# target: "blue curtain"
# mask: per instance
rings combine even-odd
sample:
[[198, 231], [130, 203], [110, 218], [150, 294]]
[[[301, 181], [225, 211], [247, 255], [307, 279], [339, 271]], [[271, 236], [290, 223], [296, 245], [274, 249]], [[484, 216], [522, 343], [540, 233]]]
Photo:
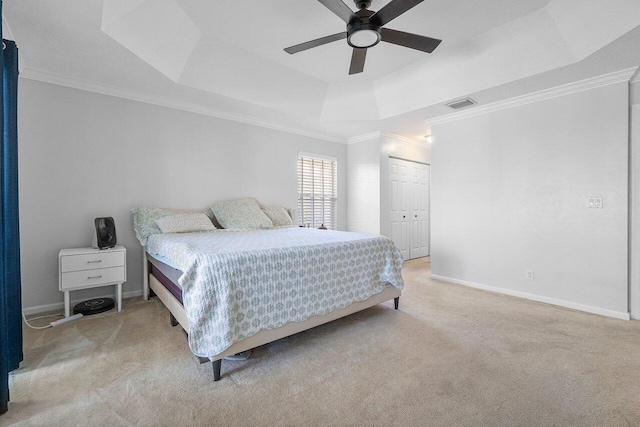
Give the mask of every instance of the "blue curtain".
[[[0, 122], [1, 137], [0, 144], [0, 165], [1, 169], [0, 180], [0, 413], [6, 412], [9, 399], [8, 377], [10, 372], [18, 367], [23, 358], [22, 343], [20, 249], [18, 197], [18, 156], [17, 133], [17, 96], [18, 74], [18, 52], [15, 42], [3, 39], [3, 50], [0, 56], [0, 66], [2, 70], [2, 84], [0, 90], [2, 118]], [[0, 15], [2, 4], [0, 1]]]

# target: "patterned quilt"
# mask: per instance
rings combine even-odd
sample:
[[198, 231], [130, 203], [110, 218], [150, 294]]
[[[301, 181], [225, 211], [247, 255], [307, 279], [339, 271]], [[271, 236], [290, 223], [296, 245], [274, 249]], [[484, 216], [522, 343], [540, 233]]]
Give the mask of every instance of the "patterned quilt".
[[189, 345], [194, 354], [204, 357], [217, 355], [234, 343], [263, 330], [275, 329], [289, 322], [300, 322], [316, 315], [324, 315], [332, 311], [366, 299], [382, 291], [387, 283], [401, 290], [404, 285], [401, 272], [403, 262], [400, 252], [390, 239], [375, 235], [293, 227], [279, 229], [246, 231], [218, 230], [212, 232], [156, 234], [148, 237], [147, 252], [167, 258], [184, 273], [179, 282], [183, 290], [183, 304], [190, 324]]

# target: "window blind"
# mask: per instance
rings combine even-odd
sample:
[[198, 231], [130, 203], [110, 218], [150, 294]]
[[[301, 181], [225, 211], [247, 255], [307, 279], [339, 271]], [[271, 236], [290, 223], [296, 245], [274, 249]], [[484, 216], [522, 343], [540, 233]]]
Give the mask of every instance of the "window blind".
[[317, 228], [323, 225], [329, 229], [336, 229], [337, 187], [337, 161], [298, 155], [298, 199], [299, 225]]

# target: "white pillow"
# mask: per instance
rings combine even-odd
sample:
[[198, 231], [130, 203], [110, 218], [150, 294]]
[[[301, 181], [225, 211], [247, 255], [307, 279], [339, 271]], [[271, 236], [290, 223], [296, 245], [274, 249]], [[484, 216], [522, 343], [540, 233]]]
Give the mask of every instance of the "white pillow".
[[248, 198], [244, 199], [232, 200], [214, 203], [211, 208], [218, 223], [225, 229], [268, 229], [273, 228], [273, 224], [271, 220], [263, 211], [255, 198]]
[[207, 215], [207, 212], [193, 210], [179, 209], [171, 209], [151, 207], [141, 207], [130, 210], [133, 214], [133, 223], [136, 236], [143, 246], [147, 245], [147, 240], [150, 235], [163, 233], [156, 224], [156, 220], [160, 218], [185, 213], [187, 214], [202, 213], [212, 218], [212, 213]]
[[163, 233], [175, 233], [201, 231], [211, 231], [216, 229], [207, 215], [203, 213], [181, 213], [174, 215], [167, 216], [157, 219], [155, 222]]
[[270, 218], [273, 223], [274, 227], [292, 227], [292, 220], [286, 208], [277, 206], [266, 206], [262, 208], [263, 212]]

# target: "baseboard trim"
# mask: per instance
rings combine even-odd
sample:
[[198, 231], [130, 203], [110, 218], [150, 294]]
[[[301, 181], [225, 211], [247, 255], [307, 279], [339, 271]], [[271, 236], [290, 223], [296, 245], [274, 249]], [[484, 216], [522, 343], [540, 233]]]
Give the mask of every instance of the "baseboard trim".
[[451, 283], [502, 294], [540, 302], [563, 307], [576, 310], [604, 316], [624, 320], [631, 320], [630, 313], [626, 312], [621, 312], [582, 304], [528, 293], [490, 286], [468, 281], [456, 279], [438, 275], [430, 274], [430, 278]]
[[[28, 315], [37, 314], [52, 311], [59, 310], [64, 311], [64, 301], [60, 302], [36, 306], [28, 307], [23, 307], [23, 314]], [[142, 295], [142, 289], [138, 290], [125, 292], [122, 293], [123, 300], [129, 298], [137, 297]], [[114, 293], [101, 295], [93, 297], [91, 298], [115, 298], [115, 291]], [[72, 307], [76, 304], [87, 299], [86, 297], [79, 299], [71, 300], [70, 305]]]

